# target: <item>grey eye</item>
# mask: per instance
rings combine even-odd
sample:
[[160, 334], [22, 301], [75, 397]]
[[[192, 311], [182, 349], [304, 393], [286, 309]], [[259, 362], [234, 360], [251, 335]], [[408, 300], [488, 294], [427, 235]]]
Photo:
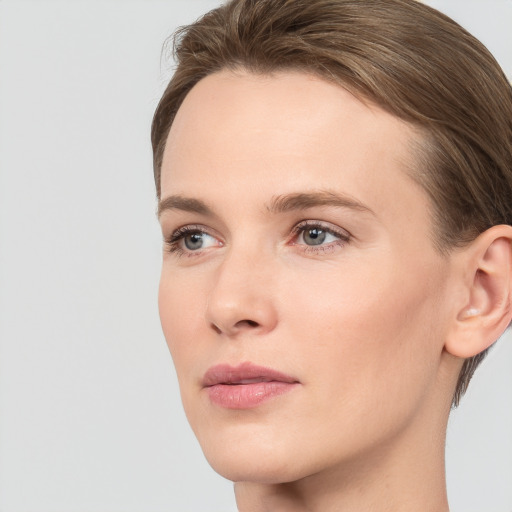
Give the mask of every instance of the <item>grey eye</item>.
[[321, 245], [325, 241], [327, 234], [324, 230], [317, 228], [306, 229], [303, 233], [303, 238], [304, 242], [308, 245]]
[[203, 247], [205, 233], [195, 232], [197, 233], [192, 233], [184, 237], [184, 243], [185, 247], [189, 250], [197, 250]]

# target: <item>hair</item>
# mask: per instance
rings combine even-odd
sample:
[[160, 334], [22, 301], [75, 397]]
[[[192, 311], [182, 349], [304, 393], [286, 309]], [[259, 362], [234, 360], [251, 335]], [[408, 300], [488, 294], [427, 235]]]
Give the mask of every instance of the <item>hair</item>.
[[[195, 84], [208, 75], [224, 69], [244, 69], [260, 75], [289, 70], [306, 72], [335, 83], [412, 125], [421, 135], [421, 142], [416, 151], [416, 165], [412, 175], [430, 197], [433, 220], [433, 243], [440, 252], [446, 254], [456, 247], [463, 247], [493, 225], [512, 224], [512, 88], [501, 68], [485, 46], [449, 17], [415, 0], [232, 0], [175, 32], [173, 50], [177, 68], [156, 109], [151, 132], [154, 160], [154, 176], [159, 199], [162, 159], [168, 134], [176, 114], [185, 97]], [[486, 351], [464, 361], [453, 399], [454, 406], [458, 405], [476, 368], [486, 355]]]

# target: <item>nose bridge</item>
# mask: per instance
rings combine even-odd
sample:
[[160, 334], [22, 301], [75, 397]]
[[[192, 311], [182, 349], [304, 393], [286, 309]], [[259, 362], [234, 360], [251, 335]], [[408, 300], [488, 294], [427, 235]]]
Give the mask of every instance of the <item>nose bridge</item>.
[[277, 314], [275, 300], [269, 280], [271, 269], [271, 264], [268, 257], [263, 255], [261, 250], [247, 244], [238, 244], [227, 248], [226, 254], [219, 266], [209, 294], [206, 315], [208, 321], [218, 332], [233, 336], [243, 331], [262, 333], [268, 332], [275, 327], [277, 320]]

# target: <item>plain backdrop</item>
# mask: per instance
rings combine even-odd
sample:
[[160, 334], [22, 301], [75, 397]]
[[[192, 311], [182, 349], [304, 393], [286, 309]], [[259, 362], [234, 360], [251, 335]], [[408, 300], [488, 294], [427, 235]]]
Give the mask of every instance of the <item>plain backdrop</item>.
[[[190, 22], [218, 3], [211, 0], [6, 0], [0, 1], [0, 512], [235, 512], [232, 484], [215, 474], [206, 463], [182, 413], [174, 371], [159, 325], [156, 300], [161, 241], [156, 219], [149, 136], [152, 113], [170, 73], [170, 64], [160, 60], [163, 41], [179, 25]], [[512, 339], [509, 333], [500, 341], [476, 375], [465, 399], [450, 421], [447, 449], [448, 486], [452, 512], [512, 512]], [[512, 76], [512, 0], [431, 0], [432, 5], [450, 14], [483, 41]]]

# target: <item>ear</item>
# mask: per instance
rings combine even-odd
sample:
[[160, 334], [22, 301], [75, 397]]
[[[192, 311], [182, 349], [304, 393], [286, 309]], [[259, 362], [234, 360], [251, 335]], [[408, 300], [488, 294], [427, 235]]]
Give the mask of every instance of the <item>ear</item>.
[[494, 226], [483, 233], [467, 247], [462, 250], [464, 257], [458, 261], [462, 266], [463, 306], [458, 305], [453, 323], [445, 342], [445, 350], [455, 356], [461, 358], [473, 357], [493, 344], [503, 333], [512, 319], [512, 226], [499, 225]]

